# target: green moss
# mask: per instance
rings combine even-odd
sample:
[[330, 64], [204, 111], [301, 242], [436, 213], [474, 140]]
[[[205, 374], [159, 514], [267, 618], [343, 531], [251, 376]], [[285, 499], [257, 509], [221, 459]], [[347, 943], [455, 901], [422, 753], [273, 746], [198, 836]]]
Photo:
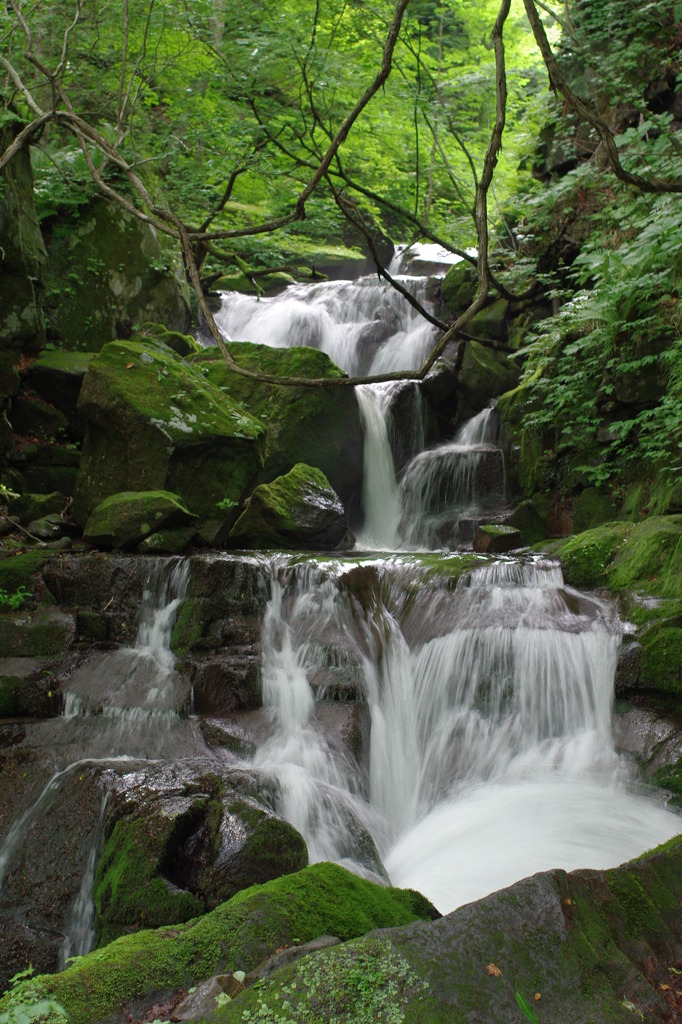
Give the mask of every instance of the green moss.
[[105, 944], [130, 931], [188, 920], [204, 911], [204, 904], [190, 893], [178, 890], [158, 875], [159, 867], [175, 825], [174, 820], [160, 816], [135, 820], [119, 819], [106, 843], [97, 869], [93, 893], [96, 914], [97, 938], [99, 944]]
[[609, 569], [608, 582], [613, 589], [639, 588], [673, 598], [682, 598], [682, 514], [669, 516], [652, 517], [636, 525], [629, 535]]
[[148, 491], [127, 491], [111, 495], [95, 507], [85, 525], [83, 536], [87, 542], [117, 548], [131, 548], [151, 534], [168, 527], [183, 526], [196, 517], [186, 507], [178, 495], [164, 490]]
[[154, 340], [166, 346], [177, 354], [183, 357], [202, 352], [203, 348], [192, 335], [186, 334], [176, 331], [169, 330], [162, 324], [147, 322], [139, 329], [135, 331], [130, 340], [144, 343], [150, 340]]
[[631, 524], [618, 522], [604, 525], [569, 538], [560, 546], [559, 553], [566, 582], [577, 587], [593, 587], [604, 586], [607, 582], [607, 572], [612, 561], [627, 539], [633, 528]]
[[249, 989], [234, 1003], [219, 1009], [213, 1017], [216, 1023], [260, 1021], [264, 1024], [317, 1024], [321, 1021], [331, 1020], [341, 1024], [403, 1024], [408, 1003], [427, 994], [428, 986], [415, 972], [408, 961], [384, 938], [366, 937], [354, 943], [309, 955], [294, 965], [278, 973], [276, 980], [267, 980]]
[[[266, 425], [265, 462], [259, 480], [266, 482], [289, 471], [296, 463], [303, 462], [322, 470], [339, 494], [360, 486], [362, 470], [362, 435], [356, 398], [352, 388], [278, 387], [244, 377], [230, 370], [223, 359], [216, 356], [213, 349], [193, 362], [204, 373], [209, 382]], [[236, 362], [245, 369], [270, 375], [306, 378], [338, 378], [346, 375], [321, 351], [303, 345], [282, 349], [240, 341], [227, 346]]]
[[43, 566], [51, 556], [47, 551], [35, 550], [10, 557], [0, 559], [0, 589], [12, 594], [21, 586], [33, 591], [36, 583], [36, 578]]
[[643, 647], [641, 672], [647, 686], [665, 692], [682, 695], [682, 628], [678, 625], [668, 625], [664, 623], [650, 626], [642, 636]]
[[[411, 891], [379, 887], [332, 864], [317, 864], [297, 873], [245, 890], [210, 913], [190, 923], [124, 936], [113, 943], [82, 958], [61, 974], [40, 976], [31, 982], [31, 991], [37, 995], [55, 998], [66, 1008], [70, 1024], [91, 1024], [121, 1010], [122, 1003], [156, 991], [188, 986], [216, 973], [252, 969], [282, 946], [332, 933], [343, 940], [358, 937], [370, 930], [410, 923], [417, 919], [424, 904]], [[10, 1005], [11, 996], [0, 999], [0, 1012]]]

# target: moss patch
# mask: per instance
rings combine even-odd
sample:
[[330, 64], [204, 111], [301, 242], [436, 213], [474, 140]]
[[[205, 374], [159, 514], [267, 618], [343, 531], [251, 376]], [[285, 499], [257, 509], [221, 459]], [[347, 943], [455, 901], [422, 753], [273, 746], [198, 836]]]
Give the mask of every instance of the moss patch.
[[[354, 489], [359, 489], [362, 477], [362, 435], [356, 398], [352, 388], [277, 387], [235, 374], [214, 351], [209, 351], [194, 363], [205, 373], [208, 381], [236, 402], [239, 408], [246, 409], [266, 426], [265, 461], [259, 480], [268, 481], [287, 472], [297, 463], [303, 462], [322, 470], [338, 493], [343, 497]], [[338, 378], [346, 375], [321, 351], [305, 346], [282, 349], [240, 341], [227, 346], [238, 364], [244, 368], [270, 375], [310, 378]]]
[[177, 495], [167, 491], [159, 490], [140, 492], [128, 491], [112, 495], [96, 506], [87, 521], [83, 535], [87, 542], [115, 548], [132, 548], [149, 535], [170, 527], [185, 525], [196, 517], [189, 511]]
[[[30, 991], [37, 997], [55, 997], [66, 1009], [70, 1024], [91, 1024], [121, 1010], [123, 1002], [162, 990], [185, 987], [216, 973], [252, 969], [282, 946], [332, 933], [345, 940], [363, 935], [370, 929], [392, 927], [436, 914], [432, 907], [420, 896], [409, 891], [379, 887], [332, 864], [317, 864], [297, 873], [245, 890], [212, 912], [192, 922], [127, 936], [81, 959], [59, 975], [39, 977], [30, 982]], [[11, 996], [0, 1000], [0, 1013], [11, 1004]]]
[[569, 538], [558, 549], [566, 582], [577, 587], [597, 587], [607, 585], [607, 571], [614, 557], [632, 531], [632, 524], [618, 522], [604, 525]]

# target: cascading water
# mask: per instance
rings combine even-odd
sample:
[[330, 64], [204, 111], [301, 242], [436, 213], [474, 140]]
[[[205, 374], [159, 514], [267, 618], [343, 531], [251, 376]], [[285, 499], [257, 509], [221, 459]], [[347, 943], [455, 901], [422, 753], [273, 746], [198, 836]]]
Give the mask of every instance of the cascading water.
[[[429, 582], [418, 562], [397, 558], [361, 565], [378, 576], [370, 598], [354, 599], [342, 583], [347, 566], [330, 562], [294, 567], [285, 586], [274, 576], [262, 634], [264, 703], [271, 717], [271, 731], [253, 761], [278, 786], [278, 809], [306, 836], [312, 860], [328, 858], [425, 893], [444, 912], [540, 869], [612, 866], [677, 833], [680, 819], [638, 791], [627, 763], [616, 754], [610, 733], [613, 681], [621, 627], [609, 603], [566, 588], [557, 565], [533, 560], [499, 560], [463, 576], [454, 591]], [[453, 548], [470, 541], [480, 520], [503, 510], [506, 486], [499, 422], [494, 409], [485, 409], [462, 426], [453, 439], [426, 450], [410, 441], [397, 467], [391, 408], [400, 387], [392, 384], [356, 389], [365, 434], [364, 523], [357, 546], [369, 550]], [[309, 344], [322, 349], [351, 374], [415, 368], [434, 340], [433, 329], [420, 326], [411, 307], [385, 285], [368, 279], [295, 287], [268, 301], [226, 295], [219, 323], [233, 337], [279, 346]], [[355, 728], [363, 732], [359, 758], [329, 738], [327, 688], [316, 683], [326, 658], [327, 671], [353, 675]], [[409, 280], [426, 302], [428, 286]]]
[[[36, 724], [32, 732], [33, 744], [49, 746], [61, 764], [26, 810], [16, 819], [0, 847], [0, 890], [29, 833], [50, 812], [65, 784], [88, 769], [129, 771], [150, 758], [173, 755], [192, 743], [182, 730], [178, 710], [187, 699], [175, 677], [170, 641], [174, 617], [188, 587], [189, 561], [153, 561], [141, 605], [141, 617], [135, 646], [104, 653], [91, 659], [71, 676], [65, 698], [64, 716], [56, 722], [49, 721]], [[105, 784], [99, 817], [85, 856], [80, 889], [65, 925], [59, 965], [64, 966], [68, 957], [88, 952], [94, 941], [92, 885], [103, 834], [108, 789]]]
[[402, 530], [408, 546], [433, 548], [471, 541], [482, 516], [486, 511], [490, 513], [503, 506], [505, 494], [505, 467], [498, 419], [493, 408], [483, 410], [460, 428], [453, 441], [421, 452], [407, 466], [400, 485], [402, 516]]
[[[274, 729], [253, 762], [279, 783], [279, 810], [306, 836], [312, 859], [333, 859], [379, 875], [383, 865], [357, 852], [377, 849], [393, 884], [420, 889], [444, 912], [540, 869], [613, 866], [678, 832], [679, 818], [636, 792], [627, 766], [614, 751], [610, 724], [613, 678], [621, 629], [610, 604], [564, 587], [559, 568], [550, 563], [498, 562], [462, 577], [454, 591], [424, 588], [406, 596], [406, 574], [414, 588], [420, 575], [397, 561], [385, 565], [370, 609], [363, 612], [334, 579], [343, 566], [296, 569], [285, 601], [281, 584], [274, 580], [263, 631], [263, 698], [273, 717]], [[309, 681], [319, 666], [319, 645], [357, 651], [370, 723], [369, 765], [362, 764], [333, 749], [317, 717], [318, 705]]]

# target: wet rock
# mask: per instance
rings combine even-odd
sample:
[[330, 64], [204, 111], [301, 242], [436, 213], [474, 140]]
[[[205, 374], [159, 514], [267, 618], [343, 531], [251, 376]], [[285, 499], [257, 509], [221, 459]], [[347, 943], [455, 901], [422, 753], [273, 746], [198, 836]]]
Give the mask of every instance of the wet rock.
[[0, 615], [0, 648], [7, 657], [40, 657], [66, 653], [74, 641], [75, 633], [75, 616], [50, 605], [39, 605], [36, 610]]
[[152, 534], [170, 527], [185, 526], [197, 517], [190, 512], [177, 494], [162, 490], [150, 491], [128, 491], [111, 495], [94, 508], [84, 527], [83, 538], [89, 543], [109, 548], [130, 549]]
[[641, 665], [643, 648], [641, 644], [635, 641], [624, 642], [619, 651], [615, 679], [615, 696], [623, 696], [637, 687], [641, 670]]
[[339, 944], [340, 938], [325, 935], [304, 944], [291, 946], [270, 957], [252, 971], [246, 975], [246, 985], [248, 986], [260, 979], [268, 977], [281, 968], [295, 962], [304, 956], [324, 949], [328, 949]]
[[[0, 762], [0, 817], [4, 843], [2, 851], [5, 858], [0, 915], [0, 988], [6, 988], [10, 976], [30, 963], [39, 971], [58, 970], [60, 954], [65, 942], [100, 813], [102, 796], [98, 769], [85, 764], [56, 778], [49, 766], [17, 748], [16, 754]], [[18, 825], [20, 809], [28, 813], [23, 828]], [[19, 830], [12, 834], [7, 830], [11, 821]], [[52, 774], [52, 789], [46, 786]]]
[[523, 539], [519, 530], [514, 527], [495, 524], [487, 524], [479, 527], [474, 538], [473, 545], [474, 551], [482, 553], [501, 553], [513, 550], [523, 545]]
[[173, 1009], [173, 1019], [177, 1021], [192, 1021], [210, 1019], [211, 1015], [217, 1008], [238, 995], [245, 989], [244, 983], [233, 975], [218, 975], [203, 982]]
[[82, 426], [79, 422], [76, 410], [78, 397], [87, 368], [93, 357], [93, 352], [68, 352], [57, 350], [43, 351], [27, 370], [27, 379], [30, 387], [45, 401], [50, 403], [66, 417], [70, 431], [82, 436]]
[[232, 652], [211, 657], [201, 662], [195, 661], [185, 662], [184, 666], [189, 673], [194, 693], [194, 707], [197, 714], [223, 714], [259, 707], [261, 702], [260, 671], [260, 659], [255, 652], [249, 651], [244, 653]]
[[293, 828], [245, 792], [229, 788], [230, 779], [238, 784], [243, 780], [239, 773], [218, 776], [211, 772], [210, 761], [146, 769], [122, 780], [116, 786], [107, 818], [105, 847], [96, 874], [94, 891], [98, 934], [103, 942], [133, 930], [186, 920], [218, 905], [245, 887], [298, 870], [308, 861], [305, 842]]
[[290, 472], [268, 484], [259, 485], [252, 494], [247, 507], [229, 533], [233, 546], [258, 549], [281, 548], [316, 550], [333, 550], [352, 546], [353, 540], [342, 503], [321, 471], [303, 464], [297, 464]]

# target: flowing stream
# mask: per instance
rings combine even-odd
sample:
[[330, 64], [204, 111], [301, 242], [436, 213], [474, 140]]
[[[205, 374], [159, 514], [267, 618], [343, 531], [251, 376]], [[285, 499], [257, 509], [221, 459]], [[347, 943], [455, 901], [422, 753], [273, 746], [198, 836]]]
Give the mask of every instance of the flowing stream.
[[[374, 878], [387, 874], [393, 884], [420, 889], [445, 913], [540, 869], [614, 866], [677, 833], [680, 819], [639, 789], [633, 768], [615, 752], [611, 732], [613, 682], [622, 629], [612, 603], [566, 588], [557, 564], [535, 559], [502, 559], [462, 575], [454, 591], [427, 580], [418, 560], [397, 554], [362, 564], [379, 575], [370, 604], [361, 606], [337, 582], [343, 563], [308, 563], [291, 569], [286, 590], [275, 573], [262, 636], [263, 700], [276, 726], [253, 760], [279, 784], [279, 811], [305, 835], [312, 860], [334, 859]], [[461, 426], [455, 436], [427, 449], [417, 440], [412, 456], [397, 474], [391, 408], [401, 385], [358, 387], [357, 396], [365, 433], [363, 502], [364, 520], [357, 546], [363, 551], [404, 552], [458, 547], [470, 543], [478, 523], [505, 507], [506, 485], [503, 441], [494, 408], [485, 409]], [[281, 346], [306, 344], [319, 347], [351, 375], [417, 367], [435, 340], [401, 296], [371, 277], [357, 281], [292, 287], [271, 300], [226, 294], [219, 322], [230, 337]], [[338, 675], [354, 675], [370, 741], [363, 761], [334, 743], [324, 725], [325, 687], [313, 686], [325, 656]], [[424, 279], [402, 278], [426, 305], [429, 291]], [[417, 414], [412, 434], [425, 433]]]
[[[261, 633], [263, 713], [268, 727], [258, 732], [255, 754], [236, 764], [261, 773], [281, 812], [305, 837], [311, 861], [331, 859], [371, 878], [421, 890], [443, 913], [542, 869], [614, 866], [679, 832], [680, 818], [639, 787], [632, 766], [614, 750], [611, 728], [614, 671], [623, 628], [611, 601], [566, 588], [557, 564], [534, 556], [459, 559], [435, 550], [465, 546], [480, 519], [497, 514], [507, 500], [503, 443], [494, 409], [483, 409], [449, 438], [427, 448], [423, 397], [413, 384], [410, 429], [396, 419], [402, 384], [359, 388], [356, 393], [365, 430], [364, 520], [357, 552], [345, 557], [258, 556], [268, 591]], [[32, 726], [33, 743], [54, 752], [55, 772], [12, 826], [0, 848], [0, 890], [15, 866], [28, 834], [52, 808], [66, 782], [88, 768], [125, 774], [153, 761], [208, 755], [216, 771], [236, 757], [208, 751], [196, 730], [189, 684], [176, 673], [170, 641], [174, 618], [187, 589], [190, 560], [155, 560], [143, 599], [136, 645], [96, 655], [70, 677], [62, 719]], [[352, 374], [419, 365], [433, 340], [433, 331], [387, 286], [369, 279], [292, 287], [273, 300], [226, 295], [220, 322], [232, 336], [278, 345], [314, 343]], [[93, 937], [92, 884], [102, 841], [109, 789], [103, 779], [100, 814], [82, 858], [82, 881], [64, 928], [60, 963], [91, 948]], [[425, 280], [405, 278], [426, 303], [429, 292]]]

